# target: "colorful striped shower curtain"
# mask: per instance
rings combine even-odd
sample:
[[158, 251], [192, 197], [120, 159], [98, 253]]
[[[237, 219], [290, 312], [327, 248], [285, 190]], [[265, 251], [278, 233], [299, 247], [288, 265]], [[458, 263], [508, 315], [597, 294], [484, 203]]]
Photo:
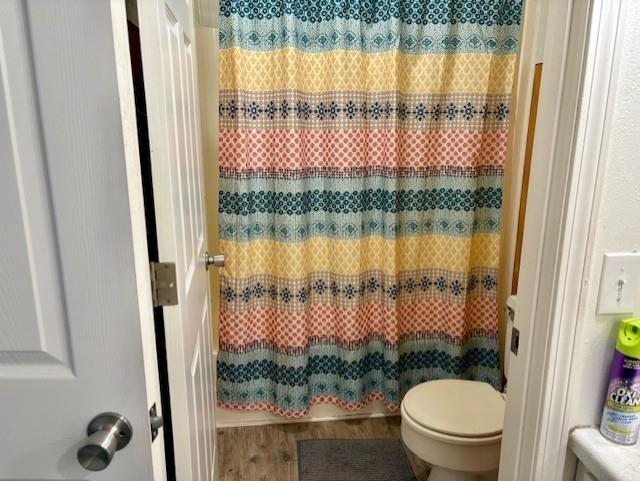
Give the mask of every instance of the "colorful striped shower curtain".
[[519, 0], [222, 0], [220, 14], [220, 177], [219, 228], [227, 264], [221, 273], [220, 346], [218, 361], [218, 404], [230, 408], [270, 411], [288, 417], [303, 417], [314, 404], [331, 403], [352, 411], [380, 399], [389, 410], [397, 409], [404, 393], [418, 382], [442, 378], [480, 379], [500, 388], [496, 294], [502, 185], [511, 92], [522, 5]]

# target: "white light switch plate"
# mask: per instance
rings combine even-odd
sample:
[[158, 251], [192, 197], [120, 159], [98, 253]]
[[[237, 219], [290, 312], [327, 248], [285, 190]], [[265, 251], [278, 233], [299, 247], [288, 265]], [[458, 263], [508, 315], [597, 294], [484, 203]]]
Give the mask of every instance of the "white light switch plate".
[[634, 252], [630, 253], [605, 253], [600, 281], [597, 308], [597, 314], [620, 314], [633, 312], [638, 304], [638, 296], [640, 292], [640, 253]]

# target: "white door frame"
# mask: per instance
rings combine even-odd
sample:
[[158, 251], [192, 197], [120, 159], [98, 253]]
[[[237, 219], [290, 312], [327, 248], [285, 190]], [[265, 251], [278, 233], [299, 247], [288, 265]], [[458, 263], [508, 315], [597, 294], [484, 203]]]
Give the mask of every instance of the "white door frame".
[[581, 312], [584, 268], [589, 246], [591, 220], [597, 207], [604, 153], [607, 145], [606, 133], [612, 99], [610, 94], [617, 73], [616, 39], [620, 36], [619, 19], [625, 4], [624, 0], [548, 0], [543, 61], [544, 71], [541, 88], [524, 241], [518, 305], [515, 322], [521, 333], [518, 357], [512, 356], [500, 471], [500, 481], [559, 480], [573, 468], [565, 466], [569, 428], [566, 410], [569, 397], [569, 378], [577, 320]]
[[[145, 214], [135, 106], [129, 44], [126, 5], [122, 0], [110, 0], [115, 57], [122, 124], [122, 130], [131, 222], [133, 251], [144, 367], [145, 371], [145, 385], [148, 399], [154, 401], [158, 415], [162, 416], [162, 411], [153, 307], [151, 288], [146, 223]], [[161, 432], [153, 442], [151, 449], [154, 481], [165, 481], [167, 477], [164, 438]]]
[[532, 167], [515, 325], [521, 331], [518, 356], [511, 355], [508, 391], [500, 470], [500, 481], [527, 481], [572, 479], [574, 466], [565, 466], [570, 425], [566, 410], [569, 403], [569, 382], [577, 322], [584, 303], [584, 267], [589, 255], [592, 218], [597, 210], [612, 102], [611, 93], [616, 81], [618, 59], [616, 42], [621, 33], [619, 21], [626, 0], [582, 0], [560, 1], [549, 0], [543, 59], [544, 65], [532, 162]]

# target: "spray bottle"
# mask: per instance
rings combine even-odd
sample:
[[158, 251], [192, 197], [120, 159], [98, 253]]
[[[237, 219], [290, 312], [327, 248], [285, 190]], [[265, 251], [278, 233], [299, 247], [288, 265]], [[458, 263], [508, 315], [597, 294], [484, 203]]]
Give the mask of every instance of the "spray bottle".
[[640, 429], [640, 319], [628, 319], [620, 322], [614, 356], [602, 418], [600, 430], [603, 436], [612, 441], [620, 444], [631, 445], [637, 442]]

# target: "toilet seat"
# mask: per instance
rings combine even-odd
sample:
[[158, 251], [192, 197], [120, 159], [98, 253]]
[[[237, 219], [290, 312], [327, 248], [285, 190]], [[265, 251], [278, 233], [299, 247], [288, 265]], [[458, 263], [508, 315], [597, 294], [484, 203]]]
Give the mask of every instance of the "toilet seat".
[[489, 441], [501, 437], [503, 423], [505, 402], [501, 394], [486, 383], [474, 381], [460, 380], [438, 380], [420, 384], [408, 391], [402, 403], [403, 414], [420, 427], [424, 434], [433, 437], [449, 438], [449, 443], [456, 439], [465, 438], [472, 444], [474, 440], [479, 441]]
[[411, 429], [412, 432], [421, 437], [429, 439], [443, 445], [457, 445], [461, 447], [470, 447], [486, 445], [492, 445], [501, 442], [502, 433], [486, 437], [468, 437], [452, 435], [429, 429], [420, 424], [409, 415], [402, 404], [401, 411], [402, 422], [405, 426]]

